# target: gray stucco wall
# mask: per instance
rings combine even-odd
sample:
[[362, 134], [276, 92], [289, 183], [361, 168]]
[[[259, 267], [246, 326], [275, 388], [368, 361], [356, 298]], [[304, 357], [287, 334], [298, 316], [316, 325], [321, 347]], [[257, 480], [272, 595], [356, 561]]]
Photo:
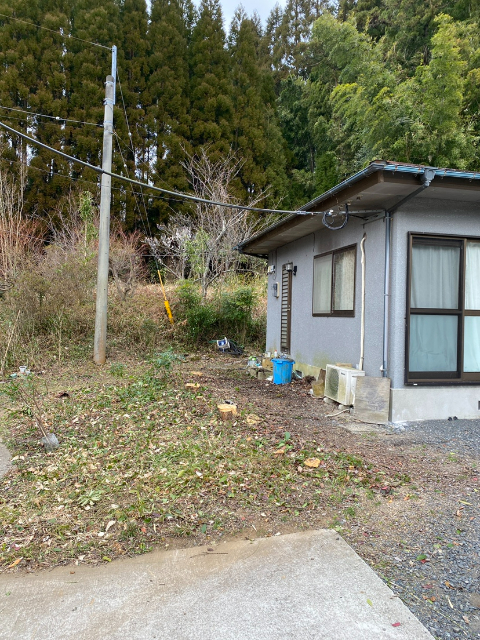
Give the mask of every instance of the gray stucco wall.
[[408, 232], [425, 232], [443, 234], [480, 236], [480, 206], [470, 203], [422, 199], [414, 199], [402, 207], [394, 214], [392, 222], [391, 302], [390, 317], [391, 322], [389, 364], [389, 375], [392, 381], [392, 389], [404, 388], [405, 344], [406, 293], [407, 283], [407, 262]]
[[[282, 247], [270, 255], [268, 263], [276, 265], [276, 274], [269, 276], [267, 338], [267, 351], [280, 351], [280, 320], [281, 300], [273, 296], [272, 286], [275, 281], [281, 283], [281, 269], [283, 264], [290, 262], [297, 266], [297, 275], [292, 280], [292, 316], [291, 355], [296, 362], [323, 369], [327, 363], [343, 362], [357, 365], [360, 356], [361, 296], [361, 260], [360, 243], [363, 233], [367, 232], [366, 249], [366, 288], [365, 353], [364, 370], [368, 376], [382, 376], [380, 369], [383, 359], [383, 315], [384, 287], [385, 225], [384, 219], [364, 224], [359, 219], [351, 219], [345, 229], [338, 231], [324, 229]], [[480, 385], [456, 386], [413, 386], [404, 384], [406, 296], [407, 282], [408, 232], [422, 232], [480, 237], [480, 206], [472, 203], [421, 198], [412, 200], [393, 214], [391, 240], [391, 283], [388, 375], [391, 379], [391, 419], [395, 421], [446, 418], [454, 415], [464, 418], [478, 418], [480, 410]], [[355, 318], [312, 317], [313, 258], [316, 255], [353, 244], [357, 244]]]
[[[347, 226], [338, 232], [324, 229], [282, 247], [269, 255], [269, 265], [276, 265], [276, 274], [269, 276], [268, 296], [267, 351], [280, 351], [280, 317], [281, 299], [273, 296], [272, 286], [275, 281], [281, 283], [281, 270], [283, 264], [290, 262], [297, 266], [297, 275], [292, 278], [292, 314], [291, 355], [296, 362], [324, 368], [327, 363], [342, 362], [357, 365], [360, 357], [361, 310], [361, 260], [360, 243], [364, 232], [368, 235], [365, 243], [366, 265], [365, 360], [363, 365], [367, 375], [379, 377], [381, 373], [383, 342], [383, 287], [385, 232], [384, 220], [378, 220], [365, 225], [359, 219], [351, 218]], [[312, 317], [313, 259], [315, 255], [357, 243], [355, 307], [355, 318]]]

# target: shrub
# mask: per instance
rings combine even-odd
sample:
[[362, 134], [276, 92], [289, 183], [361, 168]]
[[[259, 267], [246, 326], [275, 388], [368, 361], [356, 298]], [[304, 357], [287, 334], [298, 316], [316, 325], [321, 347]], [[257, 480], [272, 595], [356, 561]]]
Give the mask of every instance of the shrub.
[[186, 320], [185, 329], [185, 338], [189, 341], [197, 344], [203, 341], [208, 341], [215, 335], [218, 324], [218, 319], [216, 307], [213, 301], [202, 299], [201, 291], [200, 287], [189, 281], [185, 281], [178, 287], [177, 292], [179, 299], [179, 305], [178, 310], [180, 314]]
[[219, 305], [219, 324], [222, 331], [226, 335], [230, 336], [241, 344], [244, 344], [247, 335], [253, 324], [253, 314], [255, 302], [255, 294], [251, 286], [242, 286], [230, 292], [224, 292], [220, 294]]
[[183, 336], [188, 342], [196, 344], [203, 343], [226, 336], [242, 345], [246, 343], [251, 344], [263, 343], [265, 328], [265, 313], [256, 314], [256, 307], [259, 294], [253, 285], [246, 286], [236, 280], [230, 284], [226, 283], [218, 284], [213, 294], [207, 299], [203, 299], [200, 286], [188, 281], [184, 282], [177, 289], [178, 301], [178, 308], [174, 311], [185, 321], [175, 333], [180, 340]]

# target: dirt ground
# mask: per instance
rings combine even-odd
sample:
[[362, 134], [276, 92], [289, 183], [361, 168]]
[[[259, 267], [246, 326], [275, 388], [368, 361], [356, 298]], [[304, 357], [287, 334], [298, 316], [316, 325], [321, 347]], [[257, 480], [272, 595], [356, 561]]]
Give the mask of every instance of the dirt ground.
[[[419, 423], [397, 428], [393, 425], [373, 425], [360, 422], [347, 412], [339, 414], [335, 407], [309, 395], [309, 385], [302, 381], [280, 386], [266, 381], [260, 381], [246, 375], [244, 361], [227, 358], [223, 361], [218, 359], [200, 360], [195, 366], [209, 376], [209, 386], [218, 398], [235, 402], [240, 409], [246, 409], [262, 417], [266, 426], [291, 433], [292, 437], [317, 442], [319, 446], [359, 456], [387, 475], [401, 471], [411, 481], [392, 490], [387, 485], [373, 496], [357, 495], [345, 496], [339, 501], [329, 500], [321, 510], [301, 511], [293, 528], [334, 526], [353, 547], [388, 583], [437, 638], [480, 638], [480, 574], [478, 509], [479, 499], [478, 469], [480, 446], [480, 421], [437, 422], [426, 426]], [[266, 535], [292, 529], [291, 523], [286, 527], [271, 514], [267, 514], [262, 530]]]
[[[246, 361], [225, 356], [224, 360], [217, 358], [202, 358], [195, 361], [195, 369], [203, 371], [209, 388], [220, 401], [233, 401], [240, 411], [246, 409], [262, 418], [263, 424], [280, 432], [287, 431], [305, 441], [316, 440], [319, 446], [360, 456], [377, 468], [392, 472], [402, 472], [411, 478], [412, 483], [399, 489], [405, 499], [395, 500], [385, 491], [384, 499], [369, 504], [368, 513], [360, 509], [359, 517], [349, 519], [348, 528], [353, 530], [363, 523], [381, 531], [387, 529], [389, 536], [396, 533], [391, 529], [392, 519], [420, 520], [434, 508], [441, 509], [450, 504], [457, 505], [459, 496], [472, 486], [477, 486], [478, 460], [474, 452], [457, 454], [455, 448], [457, 443], [447, 443], [439, 430], [438, 443], [427, 442], [421, 429], [398, 430], [390, 426], [367, 424], [359, 421], [347, 412], [339, 413], [336, 405], [326, 404], [323, 399], [313, 398], [309, 393], [310, 385], [302, 381], [295, 381], [287, 385], [275, 385], [271, 382], [258, 380], [246, 375]], [[193, 368], [191, 359], [183, 368]], [[372, 528], [369, 535], [375, 534]]]
[[[369, 478], [381, 478], [363, 486], [353, 484], [354, 463], [347, 483], [338, 481], [338, 474], [328, 483], [310, 482], [312, 469], [307, 469], [299, 462], [294, 463], [295, 486], [284, 509], [281, 502], [271, 501], [270, 490], [259, 488], [254, 507], [233, 498], [228, 500], [229, 508], [225, 510], [226, 495], [205, 496], [205, 503], [221, 507], [222, 527], [215, 531], [194, 528], [188, 536], [174, 535], [175, 524], [166, 533], [161, 543], [170, 548], [190, 546], [232, 537], [253, 538], [316, 528], [335, 528], [368, 564], [375, 569], [437, 638], [480, 638], [480, 531], [477, 518], [479, 498], [478, 468], [480, 447], [480, 421], [440, 421], [403, 427], [369, 425], [309, 394], [310, 385], [303, 380], [282, 386], [249, 377], [246, 369], [247, 359], [212, 353], [208, 355], [189, 355], [181, 365], [181, 375], [175, 384], [201, 386], [201, 395], [192, 394], [189, 416], [195, 408], [229, 402], [237, 404], [241, 430], [246, 439], [264, 441], [273, 452], [272, 461], [283, 438], [290, 443], [292, 460], [299, 451], [306, 449], [324, 460], [326, 451], [335, 460], [360, 460], [358, 468]], [[47, 372], [50, 395], [63, 390], [71, 391], [86, 384], [107, 385], [113, 381], [111, 370], [86, 365], [80, 369], [63, 367]], [[145, 369], [145, 364], [133, 360], [128, 366], [129, 372]], [[211, 432], [224, 431], [215, 421]], [[275, 481], [275, 475], [268, 475], [270, 484]]]

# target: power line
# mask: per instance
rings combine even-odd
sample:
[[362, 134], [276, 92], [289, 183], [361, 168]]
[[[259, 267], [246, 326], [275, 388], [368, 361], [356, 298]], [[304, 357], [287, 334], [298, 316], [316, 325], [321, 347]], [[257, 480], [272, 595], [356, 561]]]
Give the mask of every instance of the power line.
[[[137, 199], [133, 190], [133, 185], [130, 185], [134, 196], [135, 205], [142, 221], [143, 226], [144, 230], [146, 236], [149, 235], [151, 236], [151, 232], [147, 235], [147, 231], [143, 217], [143, 215], [138, 203]], [[120, 154], [123, 162], [124, 168], [127, 172], [127, 176], [128, 174], [128, 168], [124, 157], [118, 140], [118, 135], [117, 137], [117, 143]], [[147, 222], [148, 220], [148, 214], [147, 216]]]
[[[69, 181], [85, 183], [85, 184], [92, 185], [98, 189], [100, 189], [100, 184], [81, 177], [77, 178], [63, 174], [58, 172], [40, 168], [26, 162], [22, 162], [21, 160], [13, 160], [6, 158], [0, 158], [0, 163], [4, 162], [20, 164], [30, 169], [50, 175], [54, 175]], [[158, 199], [166, 201], [184, 202], [180, 199], [175, 200], [168, 197], [156, 195], [150, 195], [149, 198]], [[110, 188], [113, 190], [125, 192], [124, 187], [112, 187]], [[140, 196], [141, 192], [132, 191], [132, 194]]]
[[0, 108], [3, 109], [15, 112], [25, 113], [34, 116], [48, 118], [56, 120], [56, 121], [69, 122], [94, 126], [99, 127], [103, 127], [103, 125], [96, 123], [65, 118], [58, 116], [53, 116], [16, 108], [8, 107], [1, 105], [0, 104]]
[[105, 49], [110, 50], [110, 47], [96, 43], [86, 40], [80, 38], [69, 34], [63, 34], [59, 31], [42, 26], [34, 23], [1, 13], [0, 12], [0, 16], [22, 23], [41, 29], [54, 33], [57, 35], [63, 36], [72, 39], [94, 46]]
[[[130, 145], [130, 149], [132, 152], [135, 166], [136, 164], [135, 150], [133, 146], [133, 141], [131, 132], [122, 88], [118, 71], [117, 67], [117, 76], [119, 85], [123, 108], [125, 120], [129, 137]], [[145, 214], [145, 218], [147, 223], [148, 229], [148, 234], [151, 238], [152, 235], [146, 204], [142, 188], [141, 191], [141, 196]], [[143, 215], [141, 210], [138, 204], [136, 197], [134, 196], [136, 205], [141, 217], [145, 233], [147, 236], [147, 230], [143, 219]], [[128, 168], [124, 159], [123, 158], [123, 154], [121, 150], [120, 145], [119, 146], [120, 153], [124, 162], [125, 169], [128, 176]], [[132, 193], [133, 191], [133, 185], [132, 187]], [[157, 266], [158, 269], [158, 263]]]
[[99, 167], [78, 159], [63, 152], [53, 148], [29, 136], [10, 127], [1, 121], [0, 126], [13, 134], [21, 137], [33, 144], [46, 149], [71, 161], [93, 170], [98, 173], [108, 175], [113, 178], [151, 190], [185, 200], [216, 206], [246, 211], [250, 211], [258, 213], [296, 215], [314, 215], [315, 212], [294, 211], [288, 210], [265, 209], [236, 204], [218, 202], [178, 192], [176, 192], [151, 185], [111, 172], [106, 171]]
[[[121, 143], [128, 151], [132, 151], [135, 156], [133, 146], [128, 145], [118, 134], [117, 130], [113, 131], [117, 139], [118, 143]], [[164, 179], [159, 176], [156, 176], [156, 180], [162, 183], [168, 187], [168, 183]], [[155, 197], [156, 198], [162, 198], [159, 196], [154, 196], [148, 195], [149, 198]], [[136, 165], [136, 169], [137, 168], [141, 170], [140, 166]], [[146, 162], [142, 162], [141, 165], [147, 164]], [[139, 194], [141, 192], [135, 192]], [[171, 199], [175, 202], [176, 200]], [[168, 199], [167, 197], [163, 199]], [[182, 200], [177, 200], [180, 202]]]

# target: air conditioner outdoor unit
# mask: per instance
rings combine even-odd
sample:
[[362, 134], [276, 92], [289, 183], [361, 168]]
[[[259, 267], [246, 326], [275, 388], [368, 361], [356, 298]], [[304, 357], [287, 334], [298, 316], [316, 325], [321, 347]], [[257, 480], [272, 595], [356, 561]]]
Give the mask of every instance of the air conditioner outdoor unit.
[[325, 395], [339, 403], [345, 405], [353, 405], [355, 397], [356, 379], [360, 376], [365, 376], [365, 372], [350, 368], [340, 367], [328, 364], [326, 367], [325, 390]]

